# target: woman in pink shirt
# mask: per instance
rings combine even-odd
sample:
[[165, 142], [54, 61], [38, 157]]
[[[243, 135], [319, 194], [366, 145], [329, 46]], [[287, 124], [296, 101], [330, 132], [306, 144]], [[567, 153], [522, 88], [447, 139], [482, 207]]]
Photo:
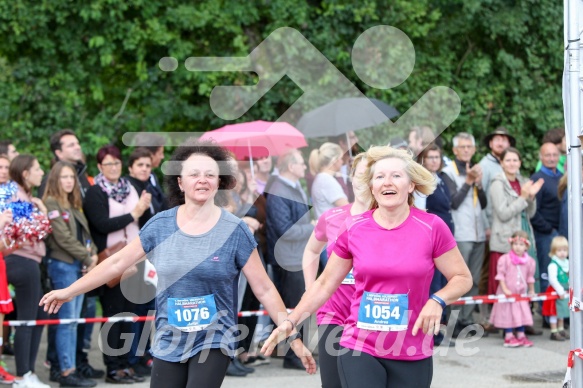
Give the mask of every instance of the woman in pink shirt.
[[[366, 170], [366, 153], [361, 153], [355, 157], [352, 165], [351, 178], [355, 194], [355, 202], [328, 210], [321, 215], [306, 246], [303, 258], [304, 278], [307, 289], [313, 284], [316, 278], [321, 251], [326, 247], [328, 258], [332, 253], [337, 237], [346, 230], [359, 215], [370, 209], [370, 200], [364, 199], [364, 192], [368, 189], [366, 185], [358, 185], [353, 178], [362, 176]], [[350, 313], [350, 301], [355, 289], [352, 273], [350, 273], [330, 298], [317, 312], [317, 319], [319, 338], [318, 346], [319, 350], [320, 375], [323, 388], [341, 387], [340, 379], [337, 366], [337, 353], [339, 349], [339, 342], [344, 322]]]
[[[429, 387], [432, 379], [432, 353], [433, 335], [439, 331], [442, 310], [469, 290], [473, 281], [448, 227], [439, 217], [412, 207], [414, 190], [426, 195], [433, 193], [436, 183], [432, 174], [413, 160], [408, 152], [387, 147], [373, 147], [367, 153], [367, 171], [359, 181], [368, 185], [373, 202], [373, 209], [365, 213], [338, 237], [334, 250], [323, 273], [309, 289], [296, 308], [269, 337], [262, 350], [269, 355], [277, 343], [289, 335], [300, 320], [318, 309], [335, 291], [352, 268], [355, 281], [355, 291], [351, 298], [350, 314], [345, 323], [338, 363], [342, 387]], [[446, 286], [428, 298], [430, 282], [436, 267], [449, 281]]]

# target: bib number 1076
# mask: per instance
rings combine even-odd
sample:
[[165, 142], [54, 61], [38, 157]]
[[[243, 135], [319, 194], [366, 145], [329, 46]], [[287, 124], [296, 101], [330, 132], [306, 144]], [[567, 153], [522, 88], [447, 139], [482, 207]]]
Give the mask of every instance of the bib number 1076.
[[396, 306], [391, 310], [390, 306], [385, 306], [365, 304], [364, 306], [366, 318], [381, 319], [386, 319], [393, 318], [398, 320], [401, 316], [399, 309], [399, 306]]
[[209, 309], [206, 306], [201, 308], [179, 309], [174, 311], [178, 322], [188, 322], [200, 320], [204, 320], [209, 319], [210, 315]]

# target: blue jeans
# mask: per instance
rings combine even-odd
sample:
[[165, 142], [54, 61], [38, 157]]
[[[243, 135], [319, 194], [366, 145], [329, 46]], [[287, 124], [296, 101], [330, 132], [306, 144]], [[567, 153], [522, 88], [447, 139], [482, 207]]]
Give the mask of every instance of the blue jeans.
[[[77, 322], [70, 324], [61, 324], [57, 326], [56, 335], [56, 347], [58, 354], [60, 369], [64, 372], [76, 367]], [[71, 264], [55, 259], [48, 259], [48, 273], [55, 289], [61, 289], [69, 286], [81, 277], [81, 262], [75, 261]], [[83, 294], [74, 298], [71, 302], [63, 304], [57, 314], [58, 319], [73, 319], [80, 318], [81, 309], [83, 300]]]
[[[86, 312], [84, 318], [95, 318], [96, 312], [96, 303], [99, 297], [95, 296], [86, 297]], [[92, 336], [94, 324], [93, 323], [84, 324], [83, 336], [84, 341], [90, 344], [92, 340]], [[79, 331], [78, 334], [79, 336]]]
[[[132, 322], [132, 331], [134, 336], [128, 357], [128, 361], [131, 366], [136, 364], [145, 356], [149, 356], [150, 344], [149, 339], [140, 349], [139, 346], [143, 331], [146, 330], [150, 334], [152, 330], [153, 322]], [[147, 316], [149, 312], [156, 309], [155, 302], [155, 298], [151, 301], [143, 304], [137, 304], [134, 313], [139, 316]]]
[[558, 236], [558, 232], [554, 229], [550, 234], [544, 234], [534, 231], [534, 237], [536, 242], [537, 256], [537, 262], [539, 271], [540, 281], [540, 292], [546, 292], [548, 285], [548, 266], [551, 259], [549, 255], [551, 243], [554, 237]]

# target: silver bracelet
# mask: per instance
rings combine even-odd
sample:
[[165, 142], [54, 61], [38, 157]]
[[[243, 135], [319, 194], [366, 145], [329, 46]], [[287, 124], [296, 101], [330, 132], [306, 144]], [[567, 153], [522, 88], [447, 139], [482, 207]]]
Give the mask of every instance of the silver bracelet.
[[292, 327], [292, 332], [296, 327], [296, 325], [291, 319], [287, 318], [285, 319], [281, 322], [282, 324], [287, 321], [291, 323]]

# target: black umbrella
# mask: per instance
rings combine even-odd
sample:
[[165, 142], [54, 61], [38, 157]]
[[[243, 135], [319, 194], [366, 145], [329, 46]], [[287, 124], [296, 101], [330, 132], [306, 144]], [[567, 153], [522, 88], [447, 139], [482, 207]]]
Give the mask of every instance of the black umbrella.
[[398, 116], [399, 112], [393, 107], [377, 99], [364, 98], [344, 98], [333, 101], [311, 111], [303, 115], [296, 126], [304, 135], [306, 138], [310, 138], [341, 135], [351, 131], [372, 127], [385, 122], [394, 117]]

